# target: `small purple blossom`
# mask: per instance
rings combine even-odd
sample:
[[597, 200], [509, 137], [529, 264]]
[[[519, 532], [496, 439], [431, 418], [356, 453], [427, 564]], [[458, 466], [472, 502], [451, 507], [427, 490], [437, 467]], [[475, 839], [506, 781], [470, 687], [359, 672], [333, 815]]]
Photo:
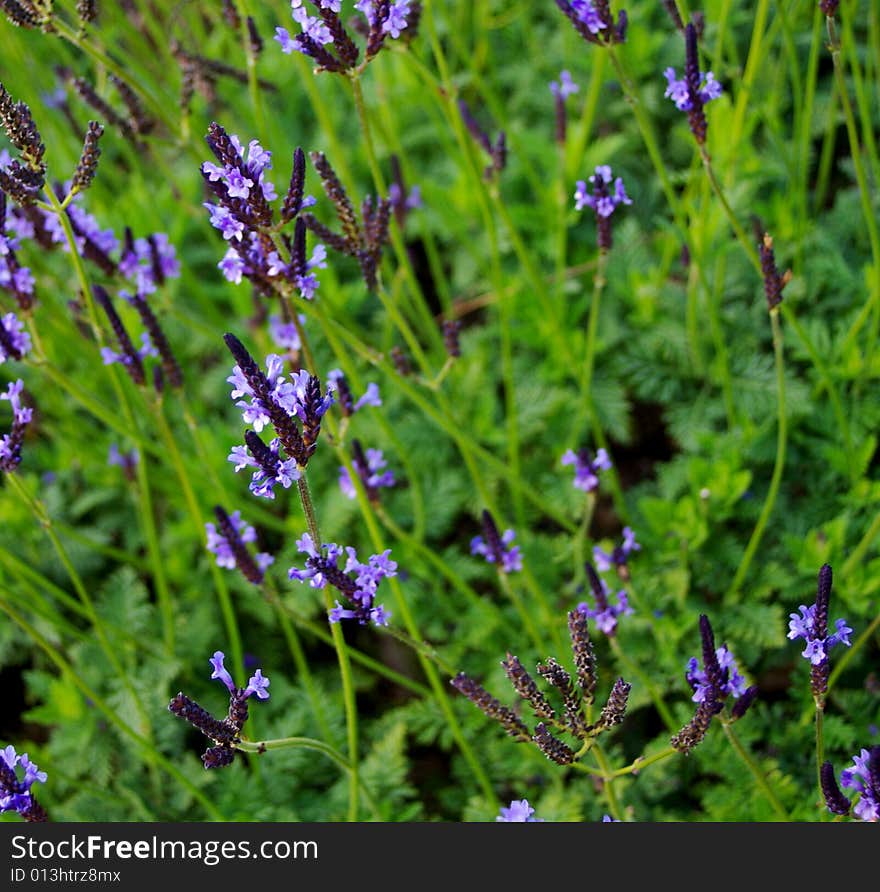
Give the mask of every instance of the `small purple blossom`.
[[615, 547], [610, 554], [598, 546], [593, 546], [593, 560], [599, 572], [606, 572], [615, 566], [623, 579], [627, 576], [627, 565], [630, 554], [634, 551], [640, 550], [641, 546], [636, 542], [635, 534], [631, 528], [627, 526], [623, 531], [623, 540], [621, 545]]
[[[27, 753], [18, 754], [13, 746], [9, 745], [0, 751], [0, 812], [15, 811], [28, 821], [47, 821], [46, 813], [33, 797], [32, 789], [33, 783], [45, 783], [48, 776], [46, 772], [39, 770], [38, 766], [30, 760]], [[19, 777], [19, 768], [23, 769], [23, 776]]]
[[845, 620], [837, 619], [835, 623], [836, 633], [819, 638], [815, 627], [816, 611], [816, 604], [808, 606], [799, 606], [800, 615], [795, 613], [790, 614], [789, 630], [787, 637], [792, 640], [803, 638], [808, 643], [802, 654], [813, 665], [817, 665], [827, 658], [828, 652], [834, 645], [841, 643], [847, 646], [852, 646], [849, 637], [853, 630], [847, 625]]
[[[274, 314], [269, 316], [269, 333], [277, 347], [294, 352], [301, 350], [301, 343], [296, 324], [292, 322], [285, 323], [280, 316]], [[306, 321], [306, 317], [300, 313], [299, 318], [299, 324], [304, 325]]]
[[[592, 193], [587, 191], [587, 183], [582, 180], [577, 181], [577, 188], [574, 196], [576, 210], [581, 210], [585, 207], [592, 207], [599, 218], [608, 218], [620, 204], [632, 204], [632, 200], [627, 196], [623, 182], [620, 177], [613, 179], [611, 166], [601, 165], [595, 168], [595, 173], [587, 179], [592, 186]], [[608, 187], [613, 181], [614, 190], [611, 194]]]
[[255, 457], [248, 447], [240, 445], [233, 447], [227, 460], [232, 462], [236, 473], [247, 467], [255, 468], [249, 487], [250, 492], [256, 496], [269, 499], [275, 499], [274, 487], [278, 485], [287, 490], [302, 476], [295, 459], [281, 459], [280, 455], [281, 443], [279, 438], [273, 438], [265, 449], [269, 456], [262, 455], [259, 459]]
[[522, 559], [519, 547], [511, 545], [515, 537], [515, 531], [509, 528], [501, 535], [489, 511], [484, 511], [482, 516], [484, 535], [473, 537], [470, 544], [471, 554], [483, 556], [488, 563], [495, 563], [500, 572], [509, 573], [522, 570]]
[[20, 360], [31, 350], [31, 339], [29, 333], [25, 331], [23, 323], [11, 312], [0, 317], [0, 361], [0, 365], [8, 360]]
[[327, 373], [327, 380], [332, 383], [338, 391], [340, 404], [344, 415], [349, 416], [365, 406], [382, 407], [382, 402], [379, 387], [376, 383], [369, 383], [365, 392], [358, 400], [354, 401], [350, 392], [343, 372], [339, 369], [333, 369]]
[[[217, 531], [215, 524], [210, 522], [205, 524], [207, 540], [207, 549], [216, 556], [216, 562], [218, 566], [230, 569], [234, 569], [237, 565], [236, 554], [232, 543], [223, 535]], [[254, 527], [244, 522], [241, 518], [241, 512], [237, 510], [228, 516], [232, 526], [242, 544], [256, 541], [256, 532]], [[274, 558], [266, 553], [258, 553], [255, 558], [258, 568], [263, 572], [274, 562]]]
[[[741, 673], [733, 655], [726, 646], [721, 646], [715, 650], [716, 657], [723, 674], [724, 679], [720, 686], [720, 693], [725, 696], [730, 695], [737, 699], [745, 693], [748, 687], [745, 677]], [[713, 692], [714, 688], [705, 671], [700, 666], [696, 657], [691, 657], [687, 663], [686, 672], [686, 678], [694, 693], [692, 697], [693, 702], [702, 703], [708, 698], [717, 699]]]
[[270, 695], [267, 689], [270, 683], [268, 678], [263, 677], [261, 669], [257, 669], [255, 673], [249, 680], [247, 686], [239, 691], [236, 687], [230, 673], [224, 667], [225, 654], [218, 649], [209, 661], [213, 668], [211, 679], [219, 679], [227, 688], [231, 694], [240, 696], [245, 699], [253, 695], [262, 700], [268, 699]]
[[[671, 99], [680, 111], [691, 111], [693, 104], [686, 79], [677, 79], [677, 74], [674, 68], [668, 66], [663, 73], [667, 80], [667, 86], [664, 96]], [[713, 71], [704, 72], [700, 71], [699, 78], [698, 98], [703, 104], [720, 97], [723, 91], [722, 86], [714, 77]]]
[[596, 489], [599, 484], [598, 472], [602, 470], [610, 470], [612, 464], [605, 449], [599, 448], [593, 459], [587, 449], [580, 450], [576, 453], [570, 449], [563, 454], [561, 461], [562, 466], [575, 465], [575, 473], [574, 486], [586, 492], [590, 492]]
[[853, 814], [862, 821], [880, 822], [880, 746], [874, 746], [870, 750], [862, 748], [859, 755], [853, 758], [853, 766], [841, 772], [841, 786], [861, 794], [853, 809]]
[[610, 590], [606, 582], [599, 578], [591, 564], [587, 564], [587, 571], [593, 593], [595, 606], [591, 607], [589, 603], [581, 602], [576, 609], [585, 616], [595, 620], [597, 627], [605, 634], [610, 637], [616, 634], [618, 619], [623, 616], [631, 615], [633, 611], [628, 602], [627, 594], [623, 589], [617, 592], [615, 605], [609, 601]]
[[13, 472], [21, 461], [21, 449], [27, 427], [32, 422], [33, 410], [29, 407], [22, 405], [21, 400], [23, 389], [23, 382], [20, 378], [9, 384], [7, 390], [0, 394], [0, 400], [9, 401], [13, 411], [13, 422], [11, 430], [0, 439], [0, 470], [7, 472]]
[[[304, 568], [291, 567], [288, 572], [289, 578], [308, 583], [312, 588], [323, 589], [329, 584], [338, 590], [350, 604], [344, 608], [338, 601], [327, 617], [334, 623], [346, 618], [355, 619], [362, 625], [369, 623], [379, 626], [387, 625], [391, 614], [381, 605], [375, 604], [376, 589], [383, 578], [397, 576], [397, 564], [389, 558], [390, 550], [370, 556], [367, 563], [359, 562], [355, 548], [348, 547], [344, 549], [334, 543], [327, 543], [318, 548], [309, 533], [305, 533], [296, 543], [298, 551], [307, 556]], [[339, 561], [344, 553], [347, 557], [345, 565], [340, 568]]]
[[[374, 493], [378, 495], [377, 491], [381, 487], [391, 487], [395, 485], [395, 478], [392, 471], [382, 471], [387, 465], [382, 450], [372, 449], [366, 449], [363, 463], [355, 454], [353, 464], [368, 494]], [[350, 499], [355, 499], [357, 494], [347, 467], [339, 466], [339, 486], [345, 496]], [[366, 467], [362, 465], [365, 461]]]
[[527, 799], [511, 801], [510, 806], [500, 808], [500, 814], [495, 818], [496, 822], [540, 822], [544, 819], [534, 817], [535, 809], [530, 805]]
[[568, 70], [561, 70], [559, 82], [553, 81], [550, 84], [550, 89], [554, 96], [564, 99], [579, 91], [579, 85], [574, 83]]

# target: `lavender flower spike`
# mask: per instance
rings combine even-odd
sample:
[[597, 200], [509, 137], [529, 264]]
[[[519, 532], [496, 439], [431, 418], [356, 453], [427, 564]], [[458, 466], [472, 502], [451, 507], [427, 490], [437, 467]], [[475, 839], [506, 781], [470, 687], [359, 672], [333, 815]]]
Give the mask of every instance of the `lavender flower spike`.
[[20, 360], [31, 350], [31, 339], [29, 333], [24, 330], [24, 324], [11, 312], [0, 317], [0, 364], [10, 360]]
[[799, 607], [800, 614], [791, 613], [787, 638], [792, 639], [802, 638], [808, 643], [802, 654], [811, 664], [811, 690], [818, 706], [823, 705], [830, 671], [829, 650], [838, 643], [850, 646], [849, 636], [853, 631], [842, 618], [835, 621], [835, 633], [828, 635], [828, 611], [832, 582], [832, 568], [827, 563], [819, 570], [816, 602], [812, 605]]
[[221, 506], [215, 506], [214, 511], [218, 522], [219, 532], [214, 523], [206, 523], [207, 549], [215, 555], [217, 565], [228, 569], [238, 568], [251, 583], [258, 585], [263, 581], [265, 570], [274, 562], [274, 558], [266, 553], [257, 553], [255, 560], [247, 550], [246, 543], [256, 541], [256, 532], [254, 528], [242, 521], [240, 511], [235, 511], [229, 516]]
[[[379, 502], [379, 487], [390, 487], [395, 485], [395, 478], [392, 471], [383, 471], [387, 464], [382, 451], [375, 449], [367, 449], [365, 453], [359, 441], [355, 439], [352, 444], [353, 459], [352, 463], [366, 491], [367, 496], [371, 502]], [[339, 487], [348, 499], [356, 499], [356, 490], [346, 466], [339, 466]]]
[[248, 717], [248, 699], [253, 696], [265, 701], [270, 696], [268, 690], [270, 680], [262, 675], [262, 671], [257, 669], [245, 688], [238, 688], [224, 665], [225, 655], [218, 649], [209, 661], [213, 670], [210, 678], [219, 680], [229, 691], [229, 706], [227, 716], [223, 719], [217, 719], [189, 697], [180, 692], [169, 703], [169, 711], [189, 722], [213, 742], [201, 757], [205, 768], [219, 768], [231, 764], [234, 758], [241, 731]]
[[598, 472], [602, 470], [609, 470], [612, 466], [611, 462], [605, 449], [599, 448], [593, 459], [587, 449], [580, 450], [576, 453], [570, 449], [563, 454], [561, 461], [562, 466], [575, 464], [575, 473], [574, 486], [586, 492], [590, 492], [596, 489], [599, 484]]
[[471, 553], [475, 555], [483, 555], [487, 562], [496, 564], [500, 572], [507, 573], [522, 570], [522, 560], [519, 547], [510, 545], [515, 537], [515, 532], [510, 528], [501, 535], [489, 510], [483, 510], [482, 519], [484, 535], [472, 537], [471, 543]]
[[628, 561], [630, 554], [641, 549], [635, 538], [635, 532], [628, 526], [623, 529], [623, 542], [609, 554], [598, 546], [593, 547], [593, 559], [598, 572], [607, 572], [612, 566], [616, 568], [619, 576], [625, 581], [629, 578]]
[[858, 756], [854, 757], [852, 768], [844, 770], [841, 774], [841, 786], [854, 791], [861, 795], [853, 808], [853, 814], [861, 820], [875, 822], [880, 821], [880, 745], [875, 745], [869, 750], [863, 748]]
[[670, 67], [663, 71], [668, 83], [664, 95], [672, 100], [678, 109], [687, 112], [690, 128], [697, 142], [701, 146], [705, 143], [708, 125], [704, 110], [705, 104], [721, 96], [722, 88], [711, 71], [704, 73], [699, 68], [696, 28], [692, 22], [685, 27], [686, 57], [684, 79], [678, 80], [674, 69]]
[[[288, 577], [303, 582], [308, 581], [311, 587], [321, 589], [330, 584], [350, 603], [351, 607], [344, 607], [336, 600], [336, 607], [329, 612], [329, 621], [333, 623], [346, 619], [356, 619], [362, 626], [371, 623], [377, 626], [386, 626], [391, 615], [382, 605], [375, 604], [376, 589], [383, 578], [397, 576], [397, 564], [389, 558], [390, 550], [371, 556], [366, 564], [359, 562], [355, 549], [350, 547], [343, 549], [334, 543], [327, 543], [318, 548], [309, 533], [305, 533], [296, 543], [299, 552], [307, 556], [304, 568], [290, 567]], [[345, 551], [348, 557], [345, 567], [339, 568], [339, 560]]]
[[11, 430], [0, 439], [0, 471], [11, 472], [17, 468], [21, 460], [21, 450], [26, 430], [33, 418], [33, 410], [29, 407], [22, 405], [20, 398], [23, 391], [23, 382], [20, 378], [9, 384], [7, 391], [0, 394], [0, 400], [8, 400], [13, 410], [13, 422]]
[[604, 633], [610, 637], [615, 635], [619, 617], [632, 614], [632, 609], [629, 605], [626, 592], [622, 590], [617, 593], [617, 604], [611, 604], [608, 599], [609, 589], [606, 583], [598, 577], [595, 570], [591, 564], [587, 563], [585, 567], [593, 593], [596, 607], [591, 607], [585, 602], [579, 604], [577, 610], [585, 616], [595, 620], [598, 628]]
[[[626, 192], [621, 177], [613, 178], [611, 167], [605, 164], [595, 167], [595, 173], [587, 179], [592, 186], [592, 193], [587, 191], [587, 182], [578, 180], [574, 197], [576, 210], [581, 210], [585, 207], [590, 207], [596, 212], [598, 245], [601, 250], [609, 250], [612, 245], [610, 218], [616, 208], [621, 204], [633, 204]], [[609, 187], [613, 183], [613, 194]]]

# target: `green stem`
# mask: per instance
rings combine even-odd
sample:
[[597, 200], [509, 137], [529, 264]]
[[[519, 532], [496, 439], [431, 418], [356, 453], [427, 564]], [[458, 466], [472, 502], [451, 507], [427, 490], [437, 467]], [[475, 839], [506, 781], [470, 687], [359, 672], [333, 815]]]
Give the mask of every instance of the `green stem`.
[[721, 721], [724, 732], [736, 753], [748, 768], [763, 793], [769, 802], [780, 821], [786, 822], [790, 821], [788, 813], [769, 784], [763, 772], [741, 742], [735, 733], [731, 724], [726, 721]]
[[777, 443], [774, 467], [769, 487], [760, 515], [733, 580], [725, 596], [726, 602], [738, 592], [746, 576], [763, 535], [776, 501], [785, 463], [787, 439], [787, 421], [785, 399], [785, 385], [782, 336], [778, 306], [770, 311], [776, 369], [777, 399]]
[[824, 741], [823, 728], [824, 706], [817, 703], [815, 713], [815, 735], [816, 757], [817, 784], [818, 786], [820, 801], [824, 799], [821, 775], [821, 767], [824, 760]]
[[[336, 749], [322, 741], [306, 737], [288, 737], [278, 739], [258, 741], [254, 742], [242, 740], [236, 744], [236, 749], [246, 752], [261, 754], [271, 751], [298, 748], [310, 750], [320, 753], [333, 762], [351, 777], [352, 773], [352, 767]], [[377, 820], [382, 821], [383, 816], [374, 797], [361, 780], [359, 786], [360, 791]]]

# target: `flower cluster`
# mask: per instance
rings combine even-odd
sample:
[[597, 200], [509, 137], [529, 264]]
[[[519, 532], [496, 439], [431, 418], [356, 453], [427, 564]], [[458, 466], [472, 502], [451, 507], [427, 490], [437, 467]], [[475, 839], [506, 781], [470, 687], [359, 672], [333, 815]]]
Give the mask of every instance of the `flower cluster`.
[[632, 609], [629, 605], [626, 592], [622, 590], [617, 592], [617, 603], [612, 605], [608, 599], [610, 592], [606, 583], [599, 577], [591, 564], [587, 563], [585, 567], [594, 597], [595, 607], [591, 607], [585, 602], [579, 603], [577, 610], [586, 617], [594, 619], [598, 628], [609, 637], [615, 635], [619, 617], [632, 614]]
[[562, 466], [575, 465], [575, 476], [573, 486], [586, 492], [594, 491], [599, 485], [599, 471], [611, 469], [612, 464], [605, 449], [599, 448], [593, 458], [587, 449], [581, 449], [576, 453], [570, 449], [563, 454], [561, 461]]
[[609, 0], [556, 0], [556, 4], [571, 22], [580, 35], [588, 42], [599, 44], [625, 43], [627, 24], [627, 16], [624, 10], [619, 11], [617, 23], [614, 23], [610, 10]]
[[[13, 746], [9, 745], [0, 751], [0, 813], [11, 811], [15, 811], [28, 822], [44, 822], [49, 819], [45, 810], [33, 796], [32, 787], [35, 782], [46, 783], [48, 773], [39, 770], [38, 766], [30, 760], [27, 753], [17, 754]], [[16, 769], [20, 766], [25, 772], [20, 780]]]
[[[368, 449], [364, 451], [359, 441], [355, 439], [352, 443], [352, 464], [366, 492], [368, 499], [372, 502], [379, 502], [379, 487], [391, 487], [395, 485], [395, 478], [392, 471], [383, 471], [387, 464], [382, 451], [375, 449]], [[355, 499], [357, 494], [348, 469], [344, 466], [339, 467], [339, 487], [348, 499]]]
[[629, 578], [628, 560], [632, 552], [640, 550], [641, 546], [636, 541], [635, 534], [631, 528], [627, 526], [623, 529], [623, 542], [614, 548], [610, 554], [598, 546], [593, 546], [593, 560], [598, 571], [605, 572], [615, 567], [621, 579], [625, 580]]
[[[308, 580], [311, 587], [323, 590], [328, 583], [340, 592], [350, 606], [344, 608], [337, 599], [335, 607], [329, 613], [329, 620], [333, 623], [346, 619], [355, 619], [362, 625], [372, 622], [375, 626], [387, 626], [391, 615], [381, 604], [375, 604], [376, 589], [383, 578], [397, 576], [397, 564], [389, 558], [390, 550], [370, 556], [367, 563], [359, 562], [355, 548], [342, 548], [334, 543], [325, 544], [318, 547], [309, 533], [305, 533], [296, 543], [299, 552], [307, 556], [304, 569], [293, 567], [288, 570], [289, 578], [303, 582]], [[344, 552], [347, 557], [346, 563], [341, 569], [338, 564]]]
[[835, 621], [836, 632], [828, 635], [828, 610], [833, 578], [831, 565], [826, 564], [819, 570], [816, 602], [812, 605], [799, 607], [799, 614], [795, 613], [790, 614], [788, 638], [794, 640], [801, 637], [808, 643], [801, 655], [809, 660], [811, 665], [811, 689], [817, 704], [823, 703], [830, 671], [829, 652], [832, 647], [839, 643], [850, 646], [849, 636], [853, 631], [842, 618]]
[[502, 535], [499, 531], [494, 519], [488, 510], [484, 510], [482, 516], [483, 536], [478, 535], [472, 538], [470, 546], [472, 555], [482, 555], [487, 562], [495, 564], [500, 572], [508, 573], [522, 570], [522, 560], [519, 547], [511, 545], [515, 537], [515, 532], [511, 529], [507, 529]]
[[[345, 28], [340, 18], [341, 0], [310, 0], [318, 16], [309, 15], [303, 0], [291, 0], [292, 18], [300, 27], [301, 33], [292, 37], [285, 27], [276, 27], [275, 37], [285, 54], [299, 52], [313, 59], [317, 64], [317, 70], [344, 72], [356, 67], [360, 51]], [[367, 41], [365, 51], [366, 61], [372, 59], [382, 48], [387, 38], [398, 39], [418, 17], [414, 8], [418, 5], [408, 0], [358, 0], [353, 6], [366, 17], [364, 25], [358, 24], [358, 30], [365, 32]]]
[[820, 771], [821, 787], [828, 808], [833, 814], [846, 815], [852, 810], [854, 815], [860, 820], [874, 822], [880, 821], [880, 745], [874, 745], [870, 750], [862, 748], [859, 755], [853, 758], [853, 766], [841, 772], [841, 786], [858, 794], [858, 800], [853, 808], [851, 800], [842, 793], [835, 780], [832, 763], [826, 760], [822, 765]]
[[[586, 710], [594, 703], [597, 680], [596, 662], [585, 616], [576, 610], [568, 613], [568, 624], [575, 670], [575, 679], [554, 657], [537, 666], [536, 671], [562, 700], [562, 713], [557, 711], [516, 656], [508, 653], [502, 665], [516, 693], [529, 704], [538, 720], [533, 733], [514, 710], [503, 705], [476, 681], [461, 672], [451, 682], [454, 687], [489, 717], [500, 723], [507, 733], [519, 742], [532, 741], [548, 759], [562, 765], [571, 764], [590, 748], [600, 734], [621, 723], [625, 715], [631, 686], [620, 677], [616, 681], [596, 722], [588, 723]], [[559, 737], [558, 733], [569, 734], [582, 743], [578, 753]]]
[[521, 800], [512, 800], [508, 808], [502, 807], [500, 813], [496, 818], [496, 822], [540, 822], [544, 819], [534, 817], [535, 809], [530, 805], [527, 799]]
[[[326, 267], [326, 248], [320, 244], [316, 246], [310, 259], [306, 258], [306, 230], [299, 212], [315, 203], [314, 197], [304, 195], [305, 171], [305, 155], [299, 147], [294, 152], [291, 180], [280, 210], [280, 224], [275, 222], [275, 212], [271, 203], [278, 197], [274, 185], [265, 174], [272, 166], [271, 153], [263, 148], [257, 140], [251, 140], [246, 149], [236, 135], [227, 133], [223, 127], [214, 122], [209, 126], [206, 141], [220, 164], [208, 161], [202, 164], [201, 171], [208, 188], [219, 201], [204, 204], [210, 215], [210, 222], [231, 245], [218, 265], [227, 280], [237, 284], [247, 277], [259, 293], [266, 294], [296, 288], [304, 299], [313, 299], [319, 283], [313, 270]], [[282, 238], [283, 248], [267, 231], [296, 220], [293, 238]]]
[[[292, 321], [286, 322], [277, 314], [269, 315], [269, 333], [277, 347], [294, 353], [300, 350], [302, 346], [299, 332], [296, 323]], [[305, 325], [306, 317], [301, 314], [297, 316], [300, 325]]]
[[245, 547], [247, 543], [256, 541], [256, 532], [253, 526], [247, 524], [242, 520], [240, 511], [235, 511], [229, 516], [221, 506], [215, 506], [214, 511], [220, 531], [213, 523], [206, 523], [207, 549], [216, 556], [217, 566], [232, 569], [237, 567], [248, 580], [257, 586], [262, 582], [265, 571], [275, 560], [269, 553], [258, 553], [253, 558]]
[[760, 257], [765, 293], [769, 311], [773, 312], [782, 302], [782, 290], [791, 279], [792, 274], [790, 269], [781, 275], [776, 265], [772, 237], [765, 232], [760, 245]]
[[374, 383], [369, 383], [365, 392], [359, 399], [355, 401], [343, 372], [337, 368], [327, 373], [327, 379], [335, 387], [337, 401], [344, 417], [349, 417], [365, 406], [381, 407], [382, 402], [378, 385]]
[[0, 471], [11, 472], [16, 469], [21, 460], [21, 450], [26, 430], [33, 418], [33, 410], [21, 404], [21, 397], [23, 390], [23, 382], [20, 378], [9, 384], [7, 391], [0, 394], [0, 400], [9, 401], [13, 411], [13, 422], [11, 430], [0, 439]]
[[[242, 411], [243, 420], [254, 429], [245, 432], [245, 446], [235, 446], [228, 459], [234, 463], [236, 472], [245, 467], [256, 468], [249, 488], [255, 495], [274, 499], [274, 486], [279, 483], [286, 489], [298, 478], [315, 450], [323, 416], [333, 402], [333, 383], [322, 395], [320, 380], [303, 369], [287, 378], [283, 374], [283, 358], [275, 353], [267, 356], [265, 374], [239, 340], [233, 334], [225, 334], [224, 340], [237, 362], [227, 380], [232, 386], [231, 396]], [[267, 446], [259, 436], [259, 432], [270, 423], [278, 436]], [[287, 457], [281, 458], [282, 447]]]
[[[587, 179], [592, 186], [592, 192], [588, 192], [587, 182], [579, 179], [574, 196], [576, 210], [582, 210], [585, 206], [594, 209], [597, 222], [597, 238], [599, 249], [609, 250], [612, 245], [610, 218], [616, 208], [621, 204], [633, 204], [627, 194], [621, 177], [613, 178], [611, 166], [601, 165], [595, 168], [595, 173]], [[613, 194], [609, 188], [613, 181]]]
[[205, 768], [220, 768], [232, 763], [241, 731], [248, 717], [248, 700], [252, 695], [261, 700], [268, 700], [270, 680], [262, 675], [262, 671], [258, 668], [244, 689], [236, 687], [230, 674], [224, 667], [224, 653], [217, 650], [210, 660], [213, 670], [211, 678], [220, 680], [229, 691], [230, 697], [227, 716], [221, 720], [217, 719], [189, 697], [180, 692], [173, 698], [168, 707], [170, 712], [184, 719], [199, 730], [214, 743], [201, 757]]
[[721, 96], [722, 88], [711, 71], [705, 73], [700, 70], [697, 46], [697, 32], [693, 23], [688, 23], [685, 29], [686, 59], [683, 79], [677, 79], [676, 72], [671, 66], [664, 71], [667, 82], [667, 88], [664, 95], [672, 100], [678, 109], [687, 112], [690, 129], [699, 145], [705, 144], [708, 124], [703, 107], [710, 101]]
[[24, 326], [14, 313], [10, 312], [0, 318], [0, 364], [10, 360], [20, 360], [31, 350], [31, 339], [29, 334], [24, 330]]
[[731, 710], [732, 719], [740, 719], [755, 700], [758, 690], [756, 686], [748, 687], [731, 653], [725, 645], [716, 649], [713, 631], [707, 615], [700, 615], [700, 627], [702, 646], [702, 669], [696, 658], [692, 657], [687, 664], [685, 676], [693, 692], [692, 700], [698, 704], [693, 719], [671, 738], [672, 747], [686, 755], [705, 738], [712, 718], [723, 710], [726, 699], [731, 695], [736, 701]]

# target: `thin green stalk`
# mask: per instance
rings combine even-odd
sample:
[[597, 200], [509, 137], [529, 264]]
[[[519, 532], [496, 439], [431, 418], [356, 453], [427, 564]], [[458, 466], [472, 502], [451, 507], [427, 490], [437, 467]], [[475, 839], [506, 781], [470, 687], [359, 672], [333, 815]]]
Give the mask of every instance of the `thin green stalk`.
[[598, 744], [594, 744], [591, 749], [598, 766], [601, 772], [604, 781], [602, 789], [604, 794], [607, 798], [610, 815], [619, 821], [623, 821], [623, 814], [614, 785], [615, 779], [615, 774], [609, 770], [608, 762], [602, 749]]
[[76, 592], [98, 640], [102, 652], [113, 667], [117, 675], [136, 706], [140, 720], [149, 734], [151, 726], [149, 716], [138, 693], [131, 684], [129, 677], [118, 657], [118, 652], [113, 647], [106, 633], [103, 621], [96, 611], [91, 597], [82, 579], [53, 528], [52, 519], [43, 505], [30, 494], [14, 473], [6, 474], [6, 480], [28, 507], [50, 541]]
[[[161, 403], [154, 403], [152, 413], [160, 433], [160, 437], [164, 444], [166, 457], [170, 459], [183, 493], [191, 517], [197, 528], [203, 528], [204, 521], [188, 475], [174, 435], [165, 417]], [[211, 560], [210, 565], [215, 591], [228, 638], [230, 655], [235, 666], [244, 666], [243, 649], [237, 620], [227, 586], [215, 562]]]
[[824, 706], [817, 703], [815, 713], [815, 735], [816, 757], [817, 785], [821, 802], [824, 798], [821, 774], [821, 767], [824, 760], [824, 741], [823, 728]]
[[729, 601], [736, 595], [746, 576], [776, 502], [785, 462], [787, 439], [787, 420], [785, 400], [785, 384], [782, 333], [779, 318], [779, 308], [775, 307], [770, 312], [776, 370], [777, 400], [777, 442], [775, 462], [768, 491], [760, 514], [734, 578], [725, 596], [725, 601]]
[[724, 732], [736, 753], [744, 763], [754, 778], [757, 784], [771, 805], [779, 820], [785, 822], [790, 821], [789, 815], [771, 787], [763, 772], [743, 745], [734, 731], [732, 725], [726, 721], [721, 721]]
[[[358, 810], [359, 766], [358, 741], [358, 715], [355, 691], [348, 651], [340, 623], [332, 623], [331, 628], [332, 638], [337, 655], [343, 691], [350, 765], [349, 809], [348, 814], [348, 822], [356, 822]], [[297, 482], [301, 502], [309, 531], [316, 549], [321, 549], [322, 543], [316, 515], [305, 473], [302, 473]], [[325, 585], [323, 592], [325, 607], [328, 613], [334, 608], [333, 598], [329, 587]]]
[[[320, 753], [329, 759], [350, 776], [353, 768], [338, 751], [324, 742], [316, 739], [304, 737], [289, 737], [270, 740], [254, 741], [240, 741], [235, 747], [242, 751], [260, 754], [271, 751], [295, 748], [307, 749]], [[375, 817], [380, 821], [384, 820], [383, 816], [374, 797], [362, 780], [358, 783], [360, 791]]]
[[862, 561], [876, 538], [880, 532], [880, 511], [878, 513], [858, 543], [852, 551], [844, 563], [842, 569], [842, 577], [847, 578]]
[[834, 668], [830, 674], [826, 690], [830, 691], [837, 679], [846, 668], [849, 663], [871, 640], [880, 626], [880, 612], [858, 637], [853, 643], [851, 647], [842, 653], [837, 660]]

